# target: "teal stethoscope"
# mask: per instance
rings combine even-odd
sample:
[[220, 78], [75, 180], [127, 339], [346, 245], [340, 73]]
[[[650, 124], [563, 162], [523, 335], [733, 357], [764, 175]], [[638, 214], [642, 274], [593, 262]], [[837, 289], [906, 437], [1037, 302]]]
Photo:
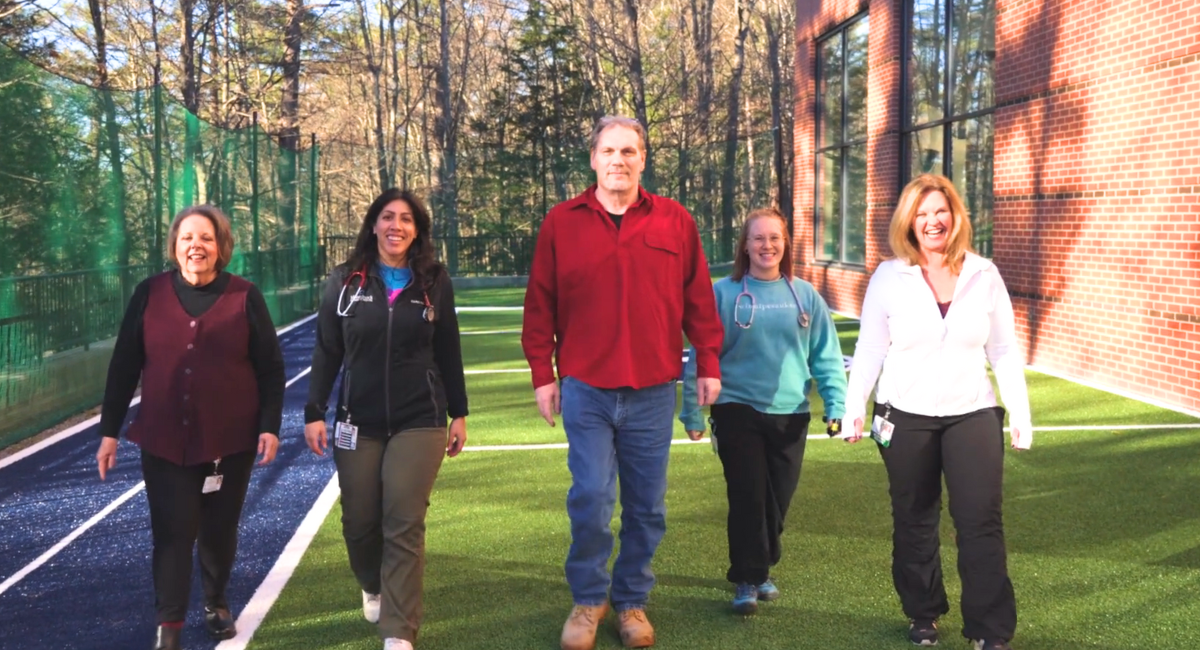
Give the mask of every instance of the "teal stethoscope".
[[[743, 276], [742, 283], [742, 290], [735, 299], [734, 310], [734, 321], [737, 326], [744, 330], [749, 329], [753, 323], [755, 311], [755, 298], [748, 288], [747, 280]], [[809, 316], [802, 306], [793, 284], [788, 278], [783, 277], [791, 293], [799, 311], [797, 322], [801, 328], [807, 328], [810, 322]], [[749, 320], [744, 323], [737, 319], [738, 308], [743, 297], [749, 298], [750, 315]]]

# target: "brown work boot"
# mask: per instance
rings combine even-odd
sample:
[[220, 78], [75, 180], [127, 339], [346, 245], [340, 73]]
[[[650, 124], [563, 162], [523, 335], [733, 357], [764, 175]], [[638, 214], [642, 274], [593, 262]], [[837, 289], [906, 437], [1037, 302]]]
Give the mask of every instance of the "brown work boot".
[[655, 645], [655, 635], [653, 627], [646, 616], [643, 609], [629, 609], [619, 612], [619, 631], [623, 645], [628, 648], [646, 648]]
[[597, 628], [608, 612], [609, 607], [607, 603], [594, 606], [576, 604], [563, 627], [561, 642], [561, 650], [593, 650], [596, 640]]

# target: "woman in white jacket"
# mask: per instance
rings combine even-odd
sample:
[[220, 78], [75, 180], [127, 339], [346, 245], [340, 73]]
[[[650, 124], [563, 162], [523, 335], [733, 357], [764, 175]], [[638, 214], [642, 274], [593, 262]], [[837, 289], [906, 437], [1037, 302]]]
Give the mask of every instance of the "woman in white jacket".
[[[971, 251], [972, 228], [964, 205], [948, 178], [924, 173], [905, 186], [891, 223], [889, 241], [896, 258], [881, 263], [871, 278], [861, 312], [861, 328], [850, 373], [845, 419], [851, 425], [848, 440], [857, 442], [866, 427], [877, 442], [888, 474], [893, 516], [893, 581], [910, 625], [910, 641], [926, 647], [938, 643], [937, 618], [949, 611], [941, 567], [939, 529], [942, 476], [946, 482], [959, 550], [958, 568], [962, 583], [963, 635], [972, 641], [976, 650], [1008, 650], [1016, 625], [1015, 596], [1007, 571], [1002, 515], [1003, 409], [998, 407], [984, 361], [992, 366], [1010, 415], [1012, 447], [1028, 449], [1032, 435], [1022, 353], [1017, 345], [1011, 301], [996, 266]], [[874, 415], [868, 427], [864, 403], [875, 389]]]

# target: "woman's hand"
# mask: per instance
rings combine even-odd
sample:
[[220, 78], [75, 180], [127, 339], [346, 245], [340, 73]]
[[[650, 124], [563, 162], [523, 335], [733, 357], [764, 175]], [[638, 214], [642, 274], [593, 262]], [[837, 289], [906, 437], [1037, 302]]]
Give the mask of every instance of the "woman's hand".
[[306, 442], [313, 453], [319, 456], [325, 456], [324, 450], [327, 448], [327, 428], [324, 420], [320, 420], [305, 424], [304, 433]]
[[101, 480], [105, 480], [107, 471], [115, 467], [118, 442], [117, 438], [109, 437], [103, 437], [100, 443], [96, 456], [100, 476]]
[[466, 443], [467, 437], [465, 417], [459, 417], [452, 420], [449, 426], [449, 431], [447, 448], [446, 452], [448, 457], [452, 458], [458, 455], [462, 450]]
[[1026, 432], [1016, 428], [1012, 428], [1010, 434], [1011, 447], [1015, 450], [1026, 450], [1030, 448], [1032, 443], [1032, 432]]
[[697, 441], [701, 440], [705, 432], [704, 430], [687, 430], [686, 432], [689, 439], [693, 441]]
[[277, 435], [269, 432], [264, 432], [260, 434], [257, 452], [260, 455], [259, 466], [264, 466], [272, 462], [276, 456], [279, 444], [279, 440]]
[[863, 418], [856, 418], [853, 423], [851, 430], [848, 435], [844, 438], [848, 443], [857, 443], [863, 436], [863, 432], [864, 422]]

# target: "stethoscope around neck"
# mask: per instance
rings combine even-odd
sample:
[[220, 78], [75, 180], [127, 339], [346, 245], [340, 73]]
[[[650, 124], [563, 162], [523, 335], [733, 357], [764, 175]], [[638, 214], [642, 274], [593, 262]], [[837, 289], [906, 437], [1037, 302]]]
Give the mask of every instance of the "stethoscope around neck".
[[[340, 291], [336, 307], [337, 316], [345, 318], [350, 316], [353, 305], [365, 299], [364, 289], [367, 282], [367, 267], [365, 263], [359, 270], [352, 272], [345, 281]], [[422, 291], [424, 304], [421, 317], [427, 322], [432, 323], [436, 318], [434, 309], [430, 301], [427, 291]], [[358, 285], [351, 296], [349, 302], [345, 301], [346, 292], [355, 284], [355, 278], [358, 278]]]
[[[752, 326], [754, 318], [756, 301], [754, 296], [749, 290], [746, 276], [742, 277], [742, 290], [735, 299], [733, 318], [736, 325], [743, 330], [748, 330]], [[808, 328], [810, 321], [810, 317], [803, 307], [792, 282], [788, 278], [783, 277], [792, 295], [799, 312], [796, 323], [802, 328]], [[750, 315], [749, 320], [744, 323], [738, 320], [738, 308], [743, 297], [749, 298]]]

